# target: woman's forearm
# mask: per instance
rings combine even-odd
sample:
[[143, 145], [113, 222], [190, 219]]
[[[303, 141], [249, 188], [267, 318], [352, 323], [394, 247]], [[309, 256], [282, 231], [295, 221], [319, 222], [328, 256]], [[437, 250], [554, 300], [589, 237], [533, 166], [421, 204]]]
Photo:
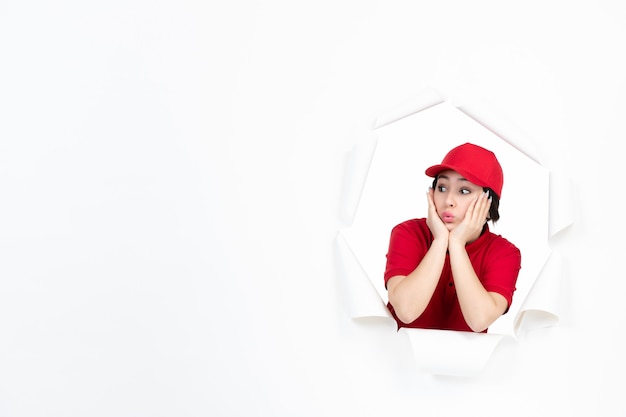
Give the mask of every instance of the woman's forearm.
[[431, 299], [441, 275], [445, 261], [447, 246], [447, 239], [435, 239], [428, 251], [416, 269], [406, 276], [397, 276], [390, 278], [387, 284], [389, 301], [393, 307], [397, 317], [404, 323], [409, 323], [417, 319], [424, 311]]
[[476, 332], [481, 332], [490, 326], [499, 316], [503, 314], [506, 308], [506, 301], [503, 296], [489, 292], [483, 286], [474, 270], [464, 245], [458, 244], [451, 242], [449, 246], [450, 261], [452, 273], [461, 310], [465, 320], [471, 329]]

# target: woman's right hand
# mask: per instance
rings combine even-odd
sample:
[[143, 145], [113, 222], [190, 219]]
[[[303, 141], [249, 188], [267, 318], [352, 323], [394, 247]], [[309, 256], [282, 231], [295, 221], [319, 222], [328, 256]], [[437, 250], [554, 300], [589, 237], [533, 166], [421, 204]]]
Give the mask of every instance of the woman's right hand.
[[449, 232], [443, 221], [442, 221], [437, 212], [434, 202], [434, 189], [430, 187], [427, 193], [428, 205], [428, 211], [427, 224], [433, 235], [434, 239], [448, 239]]

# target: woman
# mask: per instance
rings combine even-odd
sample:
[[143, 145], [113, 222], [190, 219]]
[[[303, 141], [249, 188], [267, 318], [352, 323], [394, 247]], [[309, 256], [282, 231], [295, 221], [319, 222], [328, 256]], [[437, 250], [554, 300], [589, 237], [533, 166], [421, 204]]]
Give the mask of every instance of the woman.
[[441, 163], [426, 169], [426, 175], [434, 178], [432, 186], [428, 191], [428, 218], [408, 220], [394, 227], [391, 234], [384, 277], [389, 299], [388, 306], [400, 327], [408, 327], [483, 332], [500, 316], [509, 310], [521, 264], [521, 254], [518, 248], [501, 236], [490, 232], [487, 221], [496, 222], [499, 218], [498, 208], [503, 184], [503, 171], [494, 153], [484, 148], [467, 142], [449, 151]]

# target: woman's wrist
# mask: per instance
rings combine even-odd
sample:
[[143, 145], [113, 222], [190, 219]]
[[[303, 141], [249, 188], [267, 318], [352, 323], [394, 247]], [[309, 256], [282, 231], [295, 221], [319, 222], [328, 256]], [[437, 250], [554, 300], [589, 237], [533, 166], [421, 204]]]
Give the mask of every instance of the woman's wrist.
[[435, 237], [432, 243], [431, 244], [431, 248], [436, 248], [444, 250], [447, 250], [449, 244], [449, 240], [448, 236], [444, 236], [442, 237]]
[[448, 241], [448, 248], [451, 252], [455, 249], [461, 249], [465, 250], [466, 242], [459, 240], [451, 238]]

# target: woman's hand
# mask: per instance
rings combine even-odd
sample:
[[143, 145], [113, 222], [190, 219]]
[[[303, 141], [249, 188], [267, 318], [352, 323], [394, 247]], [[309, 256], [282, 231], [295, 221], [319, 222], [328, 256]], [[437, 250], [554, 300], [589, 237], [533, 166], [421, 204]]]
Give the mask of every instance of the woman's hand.
[[427, 224], [430, 230], [433, 235], [434, 239], [448, 239], [449, 232], [446, 226], [437, 213], [436, 208], [434, 202], [434, 188], [429, 188], [427, 195], [428, 203], [428, 211]]
[[491, 198], [488, 198], [488, 192], [482, 193], [469, 205], [464, 218], [461, 222], [450, 234], [450, 240], [458, 243], [464, 245], [478, 238], [486, 222], [491, 203]]

